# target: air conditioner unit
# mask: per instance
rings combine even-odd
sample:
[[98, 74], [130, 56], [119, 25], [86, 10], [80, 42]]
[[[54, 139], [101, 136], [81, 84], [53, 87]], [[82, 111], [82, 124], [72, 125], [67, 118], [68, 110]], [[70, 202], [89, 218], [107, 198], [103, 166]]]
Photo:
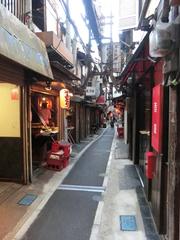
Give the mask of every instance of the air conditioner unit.
[[173, 50], [174, 44], [171, 28], [172, 28], [172, 24], [159, 22], [155, 26], [155, 27], [150, 34], [149, 39], [149, 53], [151, 57], [163, 57], [169, 54]]

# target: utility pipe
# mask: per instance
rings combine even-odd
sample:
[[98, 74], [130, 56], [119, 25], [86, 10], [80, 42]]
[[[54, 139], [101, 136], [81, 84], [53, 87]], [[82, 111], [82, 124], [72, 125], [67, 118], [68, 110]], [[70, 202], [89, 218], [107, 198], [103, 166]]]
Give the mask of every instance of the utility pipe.
[[145, 0], [145, 2], [144, 2], [142, 10], [140, 15], [139, 22], [137, 28], [138, 29], [140, 29], [142, 20], [144, 19], [148, 9], [149, 5], [151, 1], [152, 0]]

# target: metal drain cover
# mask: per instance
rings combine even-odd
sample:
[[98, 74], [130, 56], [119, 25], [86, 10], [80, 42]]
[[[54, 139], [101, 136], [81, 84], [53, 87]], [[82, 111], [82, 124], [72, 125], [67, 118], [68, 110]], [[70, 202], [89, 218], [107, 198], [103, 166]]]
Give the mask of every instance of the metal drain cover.
[[122, 231], [137, 231], [137, 228], [136, 219], [134, 215], [120, 215], [120, 227]]
[[20, 205], [28, 206], [32, 204], [37, 197], [37, 195], [31, 194], [27, 194], [17, 203]]

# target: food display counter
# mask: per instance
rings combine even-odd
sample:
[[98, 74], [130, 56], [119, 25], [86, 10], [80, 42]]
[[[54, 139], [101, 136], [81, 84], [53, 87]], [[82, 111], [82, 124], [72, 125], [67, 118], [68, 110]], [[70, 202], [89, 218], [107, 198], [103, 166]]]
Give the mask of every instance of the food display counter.
[[46, 127], [38, 123], [36, 124], [33, 123], [32, 126], [32, 156], [33, 170], [43, 165], [43, 164], [46, 160], [48, 153], [48, 152], [51, 148], [52, 141], [57, 140], [59, 132], [59, 128], [57, 127]]

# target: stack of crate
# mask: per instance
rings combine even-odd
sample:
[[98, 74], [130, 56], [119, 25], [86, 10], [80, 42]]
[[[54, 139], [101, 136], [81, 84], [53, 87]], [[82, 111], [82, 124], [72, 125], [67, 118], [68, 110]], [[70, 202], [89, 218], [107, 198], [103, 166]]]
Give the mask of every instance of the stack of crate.
[[123, 138], [124, 136], [124, 128], [122, 127], [117, 127], [117, 131], [118, 135], [119, 138]]
[[70, 156], [70, 145], [69, 143], [59, 142], [53, 142], [51, 147], [51, 151], [48, 153], [47, 160], [47, 168], [53, 170], [60, 171], [68, 165]]
[[64, 152], [63, 162], [63, 166], [64, 168], [69, 164], [70, 152], [71, 145], [70, 144], [65, 142], [61, 142], [60, 145], [60, 150]]

